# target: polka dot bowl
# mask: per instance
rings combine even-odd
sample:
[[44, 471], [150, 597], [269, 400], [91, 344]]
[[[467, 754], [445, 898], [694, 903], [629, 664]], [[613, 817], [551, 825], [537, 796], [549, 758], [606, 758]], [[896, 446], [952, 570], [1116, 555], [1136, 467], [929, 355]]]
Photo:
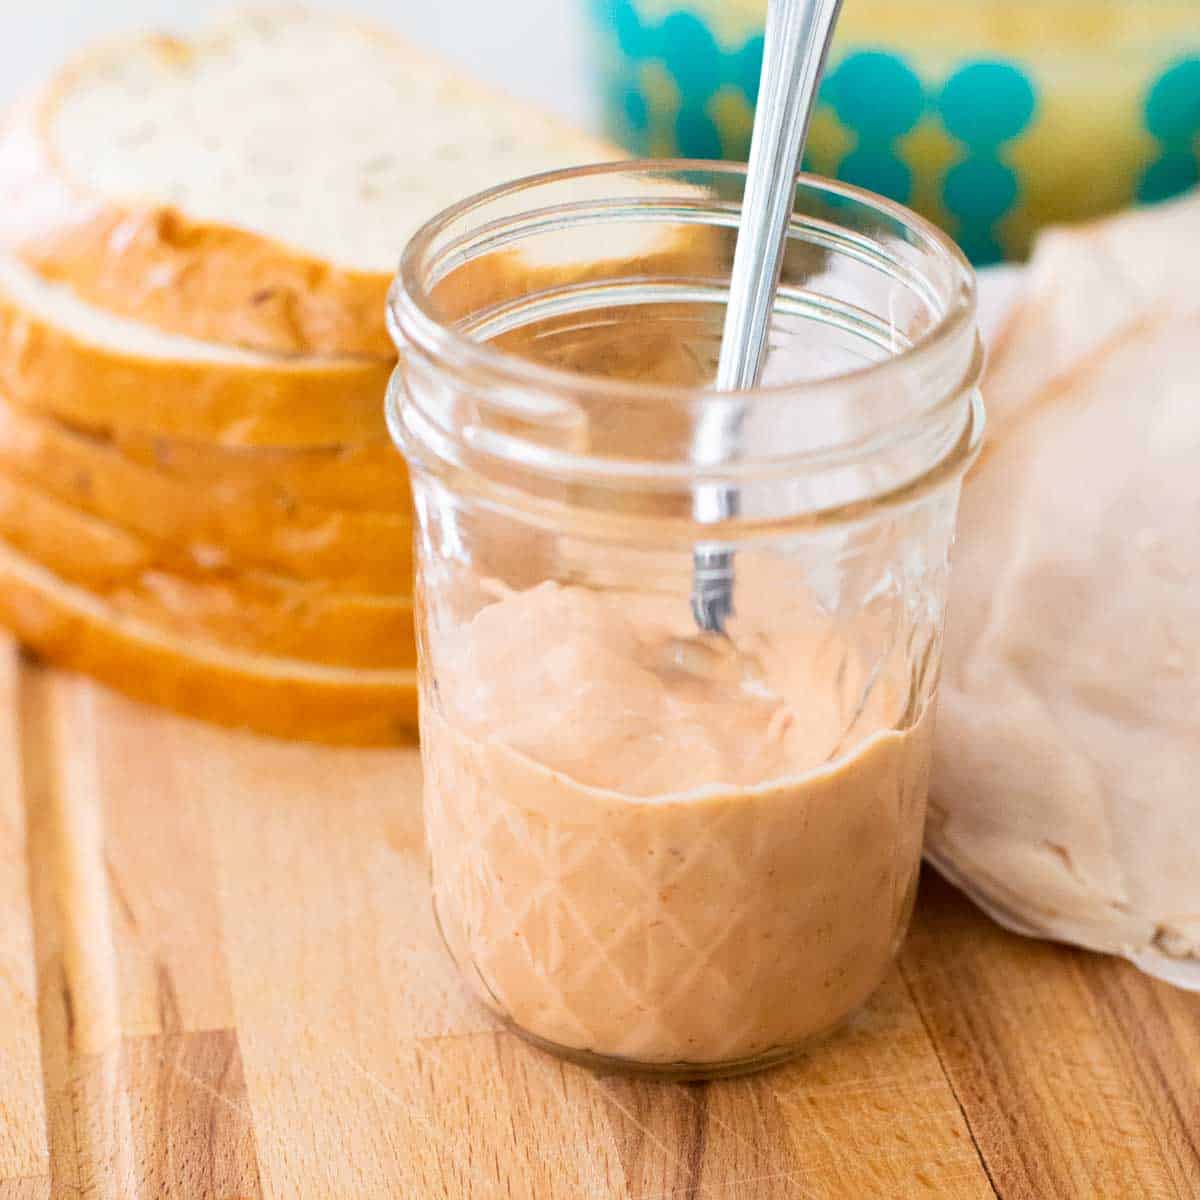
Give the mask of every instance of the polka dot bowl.
[[[847, 0], [810, 135], [806, 166], [907, 203], [948, 229], [977, 264], [1024, 256], [1040, 226], [1092, 217], [1133, 203], [1163, 200], [1200, 182], [1200, 0]], [[762, 51], [763, 0], [589, 0], [606, 122], [612, 135], [639, 155], [746, 158]]]

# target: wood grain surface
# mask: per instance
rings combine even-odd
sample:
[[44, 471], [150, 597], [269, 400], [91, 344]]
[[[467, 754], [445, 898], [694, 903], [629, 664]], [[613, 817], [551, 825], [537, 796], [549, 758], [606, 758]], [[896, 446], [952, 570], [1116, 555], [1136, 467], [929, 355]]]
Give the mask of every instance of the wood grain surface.
[[918, 1197], [1113, 1200], [1200, 1197], [1200, 999], [1146, 979], [1124, 963], [1007, 935], [929, 872], [900, 966], [858, 1020], [806, 1059], [760, 1076], [713, 1084], [661, 1084], [597, 1075], [542, 1055], [498, 1027], [462, 990], [437, 940], [427, 901], [416, 752], [346, 752], [274, 743], [201, 726], [125, 702], [91, 684], [24, 663], [5, 643], [0, 663], [0, 1200], [84, 1196], [98, 1200], [308, 1198], [575, 1200], [808, 1200]]

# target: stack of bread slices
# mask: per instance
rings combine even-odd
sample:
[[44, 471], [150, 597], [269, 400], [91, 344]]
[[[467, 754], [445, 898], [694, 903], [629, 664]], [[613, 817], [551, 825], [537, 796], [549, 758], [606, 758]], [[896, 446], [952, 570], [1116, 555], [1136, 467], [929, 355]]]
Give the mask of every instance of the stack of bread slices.
[[83, 55], [7, 116], [0, 145], [0, 621], [48, 661], [85, 672], [126, 693], [192, 715], [280, 736], [356, 744], [387, 744], [412, 734], [416, 716], [411, 506], [404, 463], [387, 438], [381, 406], [395, 356], [383, 322], [386, 290], [407, 237], [429, 216], [472, 191], [534, 171], [614, 156], [609, 150], [468, 82], [384, 34], [341, 19], [288, 10], [241, 16], [190, 41], [155, 36], [110, 44]]

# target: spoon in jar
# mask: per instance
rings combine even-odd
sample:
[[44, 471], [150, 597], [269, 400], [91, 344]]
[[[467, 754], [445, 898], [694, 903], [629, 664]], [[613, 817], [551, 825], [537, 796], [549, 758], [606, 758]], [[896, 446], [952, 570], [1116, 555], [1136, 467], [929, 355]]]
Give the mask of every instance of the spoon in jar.
[[[740, 392], [757, 384], [766, 357], [771, 321], [795, 195], [795, 180], [841, 0], [769, 0], [758, 98], [716, 381], [718, 391]], [[718, 544], [700, 543], [693, 552], [692, 611], [701, 632], [718, 635], [726, 643], [725, 622], [733, 612], [734, 553]], [[699, 419], [693, 445], [693, 461], [702, 467], [726, 463], [738, 451], [745, 414], [743, 403], [732, 397], [728, 402], [713, 400]], [[705, 485], [696, 490], [693, 514], [700, 524], [722, 521], [739, 515], [739, 495], [730, 485]], [[715, 652], [711, 643], [701, 658]]]

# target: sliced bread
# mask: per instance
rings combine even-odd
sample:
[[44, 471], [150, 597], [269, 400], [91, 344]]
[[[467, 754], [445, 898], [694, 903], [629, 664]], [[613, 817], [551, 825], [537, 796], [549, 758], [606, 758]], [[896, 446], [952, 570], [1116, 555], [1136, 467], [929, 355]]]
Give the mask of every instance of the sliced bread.
[[196, 487], [219, 486], [228, 503], [237, 506], [279, 506], [285, 509], [306, 504], [321, 508], [363, 511], [412, 512], [406, 462], [390, 440], [305, 450], [237, 449], [113, 430], [109, 431], [83, 431], [105, 439], [126, 457]]
[[115, 42], [82, 56], [10, 119], [0, 151], [0, 237], [48, 277], [60, 279], [105, 308], [203, 339], [288, 353], [394, 355], [383, 320], [386, 289], [406, 240], [424, 220], [451, 203], [503, 180], [543, 170], [619, 157], [619, 152], [457, 75], [388, 34], [339, 17], [290, 9], [242, 15], [190, 41], [157, 35]]
[[0, 541], [0, 623], [50, 663], [84, 672], [131, 697], [214, 722], [282, 737], [335, 744], [388, 745], [410, 740], [416, 732], [417, 698], [414, 672], [341, 669], [222, 648], [161, 632], [141, 619], [120, 613], [110, 603], [74, 585]]
[[[238, 503], [236, 483], [230, 498], [219, 476], [201, 487], [128, 457], [105, 440], [0, 405], [0, 483], [10, 494], [23, 496], [14, 533], [27, 548], [42, 541], [70, 543], [70, 536], [58, 533], [75, 516], [90, 515], [113, 527], [114, 562], [190, 562], [206, 567], [254, 567], [276, 571], [300, 580], [318, 580], [344, 591], [404, 595], [412, 593], [412, 522], [407, 513], [333, 510], [296, 502]], [[143, 543], [136, 553], [125, 548]]]
[[415, 661], [412, 603], [408, 596], [361, 594], [309, 582], [300, 582], [263, 571], [205, 567], [159, 550], [141, 537], [71, 507], [0, 471], [0, 537], [16, 551], [48, 568], [69, 583], [87, 588], [121, 611], [178, 634], [303, 660], [355, 667], [412, 667]]
[[191, 575], [153, 569], [105, 594], [114, 609], [185, 638], [263, 654], [334, 666], [373, 669], [412, 669], [416, 662], [412, 601], [406, 598], [332, 592], [310, 584], [300, 584], [258, 572], [204, 572]]
[[104, 591], [134, 578], [156, 565], [155, 548], [142, 538], [80, 512], [24, 482], [0, 472], [0, 537], [21, 553], [34, 559], [67, 578], [98, 591]]
[[0, 388], [12, 403], [89, 425], [235, 446], [322, 447], [386, 439], [382, 408], [389, 370], [387, 363], [357, 358], [300, 359], [272, 356], [166, 333], [90, 306], [63, 286], [50, 283], [10, 256], [0, 256]]

